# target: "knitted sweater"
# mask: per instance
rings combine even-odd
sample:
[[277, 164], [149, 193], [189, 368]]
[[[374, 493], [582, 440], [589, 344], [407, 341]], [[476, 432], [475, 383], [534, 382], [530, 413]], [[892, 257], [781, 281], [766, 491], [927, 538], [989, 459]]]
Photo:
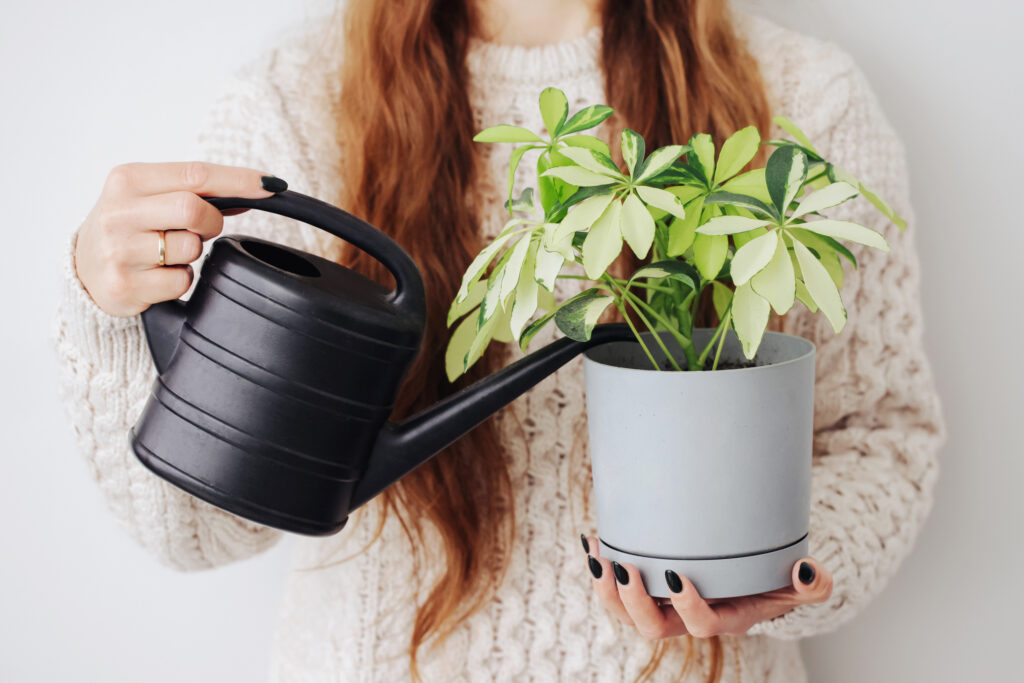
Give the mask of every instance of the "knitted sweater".
[[[804, 129], [826, 157], [860, 178], [909, 220], [910, 227], [901, 233], [860, 198], [831, 213], [883, 231], [892, 253], [853, 246], [860, 267], [847, 273], [843, 295], [850, 319], [837, 336], [824, 318], [798, 306], [772, 326], [817, 344], [810, 552], [834, 573], [834, 591], [827, 603], [804, 606], [753, 627], [746, 635], [724, 637], [725, 680], [798, 682], [805, 678], [796, 639], [826, 632], [848, 621], [881, 591], [908, 553], [931, 506], [938, 448], [945, 441], [945, 427], [922, 341], [914, 215], [909, 200], [904, 150], [862, 72], [837, 44], [813, 38], [737, 10], [737, 26], [761, 65], [774, 113], [786, 115]], [[509, 445], [518, 536], [509, 568], [495, 598], [439, 647], [421, 652], [421, 669], [427, 681], [632, 680], [648, 659], [653, 645], [606, 614], [593, 592], [578, 535], [595, 533], [585, 438], [575, 438], [585, 424], [582, 366], [578, 358], [506, 409], [500, 424]], [[75, 276], [72, 237], [64, 258], [64, 293], [55, 322], [54, 339], [62, 371], [62, 392], [80, 451], [115, 517], [159, 561], [188, 571], [245, 559], [272, 546], [282, 534], [208, 505], [154, 476], [135, 459], [128, 446], [128, 431], [140, 413], [155, 375], [138, 316], [117, 319], [98, 310]], [[412, 577], [408, 543], [392, 517], [370, 550], [339, 563], [366, 545], [380, 511], [370, 502], [335, 537], [298, 539], [275, 639], [273, 681], [401, 681], [409, 678], [406, 650], [417, 597], [435, 579], [429, 563]], [[286, 40], [240, 72], [214, 107], [199, 140], [204, 160], [273, 171], [300, 192], [330, 200], [337, 196], [341, 152], [328, 116], [337, 86], [306, 59], [320, 50], [314, 39]], [[600, 28], [579, 38], [547, 46], [524, 48], [474, 41], [468, 59], [471, 98], [478, 128], [507, 122], [541, 130], [536, 97], [549, 84], [566, 90], [572, 108], [605, 101], [599, 56]], [[324, 254], [332, 239], [309, 227], [260, 211], [229, 219], [225, 232], [241, 232]], [[480, 188], [488, 208], [480, 229], [490, 238], [501, 228], [504, 181], [511, 145], [478, 145], [488, 170]], [[657, 677], [678, 677], [687, 638], [676, 638]], [[701, 680], [709, 658], [701, 654], [686, 680]], [[517, 191], [534, 180], [529, 162], [522, 164]], [[552, 325], [535, 343], [535, 347], [555, 337]], [[563, 297], [579, 284], [560, 280]], [[521, 353], [509, 344], [509, 360]]]

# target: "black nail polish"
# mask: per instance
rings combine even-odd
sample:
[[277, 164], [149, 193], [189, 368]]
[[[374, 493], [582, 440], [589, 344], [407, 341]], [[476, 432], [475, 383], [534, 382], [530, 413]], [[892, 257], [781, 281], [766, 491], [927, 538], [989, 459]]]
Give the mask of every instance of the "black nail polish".
[[680, 578], [677, 573], [670, 569], [665, 571], [665, 575], [666, 581], [671, 592], [676, 593], [680, 593], [683, 589], [683, 585]]
[[275, 176], [269, 175], [260, 177], [263, 189], [274, 193], [282, 192], [282, 191], [287, 190], [288, 186], [287, 182]]
[[802, 584], [809, 585], [814, 581], [816, 574], [814, 569], [808, 562], [801, 562], [798, 572], [798, 578]]
[[615, 577], [618, 582], [622, 585], [627, 585], [629, 581], [629, 576], [627, 571], [618, 563], [613, 561], [612, 564]]
[[589, 544], [585, 536], [586, 535], [581, 534], [580, 537], [582, 545], [583, 548], [586, 553], [589, 554], [590, 548], [589, 549]]
[[598, 560], [592, 556], [588, 554], [588, 562], [589, 568], [592, 574], [595, 579], [600, 579], [602, 575], [603, 571], [602, 566]]

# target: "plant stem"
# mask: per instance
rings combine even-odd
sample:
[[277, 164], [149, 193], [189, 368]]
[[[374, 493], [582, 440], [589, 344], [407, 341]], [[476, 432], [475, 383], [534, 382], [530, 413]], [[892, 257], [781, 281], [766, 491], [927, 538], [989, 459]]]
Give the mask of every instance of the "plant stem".
[[[626, 295], [635, 309], [638, 306], [642, 307], [659, 323], [672, 334], [683, 351], [687, 358], [688, 369], [697, 369], [696, 365], [697, 361], [696, 352], [693, 346], [692, 341], [683, 335], [652, 307], [634, 294], [627, 291]], [[637, 309], [639, 315], [643, 316], [639, 309]]]
[[[616, 305], [633, 334], [656, 370], [662, 370], [648, 347], [644, 342], [640, 334], [630, 319], [623, 303], [626, 299], [622, 295], [614, 297]], [[601, 277], [607, 284], [611, 285], [613, 289], [617, 289], [615, 286], [614, 279], [606, 274]], [[655, 332], [654, 336], [660, 345], [662, 343]], [[650, 325], [645, 320], [645, 322], [650, 330]], [[671, 355], [666, 352], [666, 354], [671, 360]], [[640, 318], [643, 319], [642, 313]]]
[[[725, 334], [722, 334], [720, 339], [718, 348], [713, 362], [712, 369], [713, 370], [717, 369], [717, 367], [722, 349], [724, 345]], [[729, 319], [729, 316], [726, 318]]]
[[631, 305], [641, 319], [645, 326], [651, 331], [654, 338], [670, 363], [676, 371], [683, 371], [676, 361], [665, 345], [657, 331], [650, 323], [638, 306], [633, 300], [639, 301], [639, 298], [625, 290], [626, 298], [624, 300]]
[[699, 358], [700, 367], [703, 367], [711, 348], [720, 334], [724, 337], [724, 331], [728, 326], [730, 320], [729, 313], [731, 309], [732, 302], [731, 299], [714, 334], [700, 355]]

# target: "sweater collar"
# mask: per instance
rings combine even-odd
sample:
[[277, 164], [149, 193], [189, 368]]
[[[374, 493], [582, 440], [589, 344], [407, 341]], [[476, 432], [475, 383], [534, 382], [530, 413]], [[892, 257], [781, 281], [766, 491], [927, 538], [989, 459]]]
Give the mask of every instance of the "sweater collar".
[[507, 85], [535, 86], [538, 82], [556, 84], [588, 74], [600, 69], [601, 27], [595, 26], [579, 37], [545, 45], [529, 46], [496, 44], [476, 38], [471, 39], [467, 60], [470, 76], [479, 83], [501, 82]]

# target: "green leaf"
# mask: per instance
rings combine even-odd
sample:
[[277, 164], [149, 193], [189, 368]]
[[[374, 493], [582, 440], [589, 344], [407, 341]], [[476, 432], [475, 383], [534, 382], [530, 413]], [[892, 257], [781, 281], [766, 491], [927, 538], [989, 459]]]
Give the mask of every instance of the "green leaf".
[[465, 360], [470, 347], [477, 334], [477, 316], [471, 315], [464, 319], [455, 329], [449, 339], [445, 354], [445, 364], [447, 376], [450, 382], [454, 382], [465, 370]]
[[740, 233], [755, 229], [759, 227], [770, 225], [773, 221], [739, 216], [733, 216], [726, 215], [711, 218], [696, 229], [697, 233], [703, 235], [726, 235]]
[[732, 322], [742, 346], [744, 355], [749, 360], [753, 359], [760, 344], [770, 316], [770, 307], [768, 302], [754, 291], [749, 283], [736, 287], [732, 303], [731, 314]]
[[625, 179], [610, 158], [586, 148], [565, 146], [560, 149], [560, 153], [567, 157], [586, 170], [610, 177], [604, 182], [609, 183], [611, 179]]
[[712, 137], [706, 133], [700, 133], [691, 137], [689, 143], [703, 171], [704, 178], [709, 182], [714, 176], [715, 167], [714, 158], [714, 143]]
[[637, 186], [635, 189], [640, 198], [647, 204], [670, 214], [680, 219], [685, 218], [685, 208], [684, 201], [671, 192], [664, 190], [647, 186]]
[[533, 187], [526, 187], [519, 197], [505, 202], [505, 207], [510, 213], [515, 211], [520, 212], [531, 213], [535, 211], [533, 199]]
[[752, 160], [757, 153], [761, 139], [760, 134], [756, 126], [750, 125], [736, 132], [724, 142], [720, 151], [713, 182], [717, 184], [733, 176]]
[[557, 311], [550, 311], [525, 327], [519, 337], [519, 344], [521, 349], [525, 352], [529, 343], [535, 336], [554, 316]]
[[556, 278], [561, 269], [565, 260], [561, 253], [548, 250], [543, 245], [538, 248], [536, 255], [534, 278], [539, 285], [549, 291], [553, 292], [555, 286]]
[[760, 227], [752, 230], [741, 233], [737, 233], [732, 236], [733, 243], [736, 250], [740, 249], [746, 244], [755, 239], [767, 233], [768, 229], [764, 227]]
[[594, 224], [605, 212], [614, 198], [612, 191], [607, 193], [593, 196], [581, 202], [573, 207], [554, 230], [547, 233], [544, 245], [547, 249], [560, 253], [565, 259], [573, 259], [571, 239], [574, 233], [583, 230], [590, 230]]
[[620, 228], [620, 216], [622, 212], [622, 201], [614, 200], [609, 205], [607, 209], [593, 225], [587, 235], [582, 246], [583, 264], [587, 277], [591, 279], [598, 279], [618, 256], [622, 248], [622, 236]]
[[817, 152], [810, 140], [801, 129], [786, 117], [781, 115], [777, 115], [771, 120], [791, 135], [799, 142], [813, 152], [817, 154]]
[[520, 279], [521, 272], [534, 242], [529, 235], [524, 235], [512, 248], [512, 253], [503, 270], [500, 291], [500, 300], [504, 301], [508, 295], [512, 293]]
[[764, 168], [757, 168], [733, 177], [720, 187], [722, 191], [748, 196], [770, 205], [772, 201], [766, 185]]
[[595, 288], [591, 288], [575, 296], [564, 303], [554, 315], [556, 324], [563, 333], [570, 338], [577, 341], [586, 341], [590, 339], [593, 328], [600, 317], [610, 304], [614, 302], [614, 298]]
[[724, 235], [716, 235], [696, 234], [693, 244], [694, 252], [694, 262], [705, 279], [711, 280], [716, 278], [725, 262], [728, 251], [728, 238]]
[[459, 318], [475, 308], [480, 304], [487, 289], [487, 283], [482, 280], [477, 280], [470, 288], [467, 297], [461, 301], [457, 299], [453, 300], [448, 313], [446, 322], [446, 326], [449, 327]]
[[514, 149], [510, 157], [509, 168], [507, 178], [507, 196], [511, 199], [514, 187], [515, 175], [522, 158], [525, 153], [531, 150], [540, 148], [542, 146], [532, 145], [522, 145]]
[[654, 239], [655, 229], [654, 221], [642, 201], [631, 191], [624, 200], [620, 218], [621, 235], [639, 259], [645, 259]]
[[685, 206], [685, 218], [674, 220], [669, 227], [668, 255], [673, 257], [682, 255], [692, 245], [695, 238], [696, 228], [702, 214], [704, 205], [704, 196], [698, 196]]
[[593, 172], [578, 166], [557, 166], [548, 169], [540, 174], [544, 177], [553, 177], [558, 178], [578, 187], [593, 186], [597, 186], [609, 184], [610, 179], [608, 176]]
[[820, 155], [804, 146], [791, 140], [781, 139], [772, 139], [765, 142], [764, 145], [779, 147], [791, 147], [804, 153], [810, 161], [820, 162], [824, 161]]
[[855, 258], [852, 253], [846, 247], [836, 240], [830, 237], [816, 233], [793, 226], [788, 226], [784, 229], [792, 236], [798, 239], [811, 249], [819, 253], [830, 251], [834, 251], [842, 255], [857, 268], [857, 263]]
[[535, 277], [537, 249], [539, 245], [539, 240], [532, 240], [532, 246], [522, 267], [519, 278], [516, 284], [509, 321], [511, 339], [517, 339], [520, 335], [523, 328], [536, 311], [538, 306], [538, 283]]
[[804, 283], [809, 294], [828, 319], [835, 333], [839, 333], [845, 325], [846, 319], [846, 312], [836, 287], [831, 277], [825, 268], [799, 240], [792, 240], [794, 251], [800, 266]]
[[795, 287], [795, 273], [783, 238], [776, 241], [776, 249], [770, 261], [763, 269], [752, 277], [750, 281], [753, 290], [768, 301], [777, 314], [781, 315], [787, 312], [794, 305]]
[[694, 267], [683, 261], [670, 259], [654, 262], [639, 269], [629, 278], [629, 283], [635, 280], [648, 278], [677, 280], [687, 285], [693, 290], [699, 289], [700, 274]]
[[560, 142], [570, 146], [589, 149], [596, 152], [599, 152], [610, 158], [611, 154], [609, 147], [604, 141], [592, 135], [580, 134], [560, 138]]
[[802, 186], [808, 170], [807, 157], [802, 152], [791, 147], [780, 147], [770, 156], [766, 165], [766, 183], [773, 202], [780, 214], [784, 214], [788, 208], [790, 203]]
[[890, 249], [884, 237], [879, 233], [867, 227], [848, 221], [825, 219], [798, 224], [797, 227], [836, 239], [841, 239], [866, 245], [880, 250], [889, 253]]
[[645, 143], [641, 135], [630, 129], [626, 128], [621, 132], [621, 153], [629, 171], [631, 177], [635, 176], [637, 164], [643, 161], [645, 157]]
[[502, 233], [480, 251], [465, 271], [461, 284], [456, 296], [456, 301], [462, 301], [468, 296], [470, 287], [478, 278], [497, 252], [511, 237], [511, 231], [523, 223], [517, 219], [507, 223]]
[[712, 280], [712, 294], [713, 304], [719, 321], [724, 320], [724, 316], [733, 296], [733, 291], [725, 284], [717, 280]]
[[562, 125], [565, 121], [568, 113], [568, 104], [566, 96], [560, 89], [549, 87], [543, 90], [539, 97], [539, 104], [542, 117], [549, 136], [553, 139], [559, 135]]
[[547, 177], [542, 174], [551, 168], [560, 167], [574, 166], [574, 162], [554, 150], [548, 149], [537, 157], [537, 165], [539, 197], [546, 217], [550, 216], [553, 208], [570, 198], [577, 191], [577, 187], [555, 177]]
[[859, 188], [862, 195], [871, 202], [874, 206], [894, 223], [898, 226], [901, 231], [906, 228], [907, 224], [905, 220], [896, 213], [888, 204], [862, 184], [860, 184]]
[[698, 186], [687, 185], [665, 187], [666, 191], [676, 196], [682, 202], [684, 206], [690, 203], [691, 201], [699, 196], [706, 196], [706, 188]]
[[746, 195], [722, 191], [709, 194], [706, 200], [707, 203], [720, 204], [736, 206], [746, 209], [751, 212], [764, 218], [775, 220], [779, 219], [779, 215], [773, 206], [766, 204], [757, 198]]
[[815, 313], [819, 310], [811, 297], [804, 284], [800, 279], [795, 280], [796, 298], [802, 302], [808, 309], [811, 313]]
[[778, 243], [778, 232], [774, 230], [752, 240], [737, 250], [731, 262], [730, 273], [734, 284], [738, 286], [745, 283], [768, 264], [774, 256]]
[[559, 132], [560, 137], [566, 135], [595, 127], [611, 116], [614, 111], [610, 106], [598, 104], [589, 106], [575, 113], [561, 128]]
[[637, 171], [639, 175], [636, 178], [636, 182], [643, 182], [652, 178], [670, 167], [683, 153], [684, 147], [680, 145], [670, 145], [655, 150], [644, 162], [641, 168]]
[[542, 138], [535, 133], [523, 127], [502, 124], [487, 128], [476, 134], [473, 139], [476, 142], [488, 142], [492, 143], [509, 142], [545, 142]]
[[844, 182], [836, 182], [812, 193], [801, 200], [791, 215], [791, 220], [812, 212], [818, 212], [842, 203], [858, 194], [858, 189]]

